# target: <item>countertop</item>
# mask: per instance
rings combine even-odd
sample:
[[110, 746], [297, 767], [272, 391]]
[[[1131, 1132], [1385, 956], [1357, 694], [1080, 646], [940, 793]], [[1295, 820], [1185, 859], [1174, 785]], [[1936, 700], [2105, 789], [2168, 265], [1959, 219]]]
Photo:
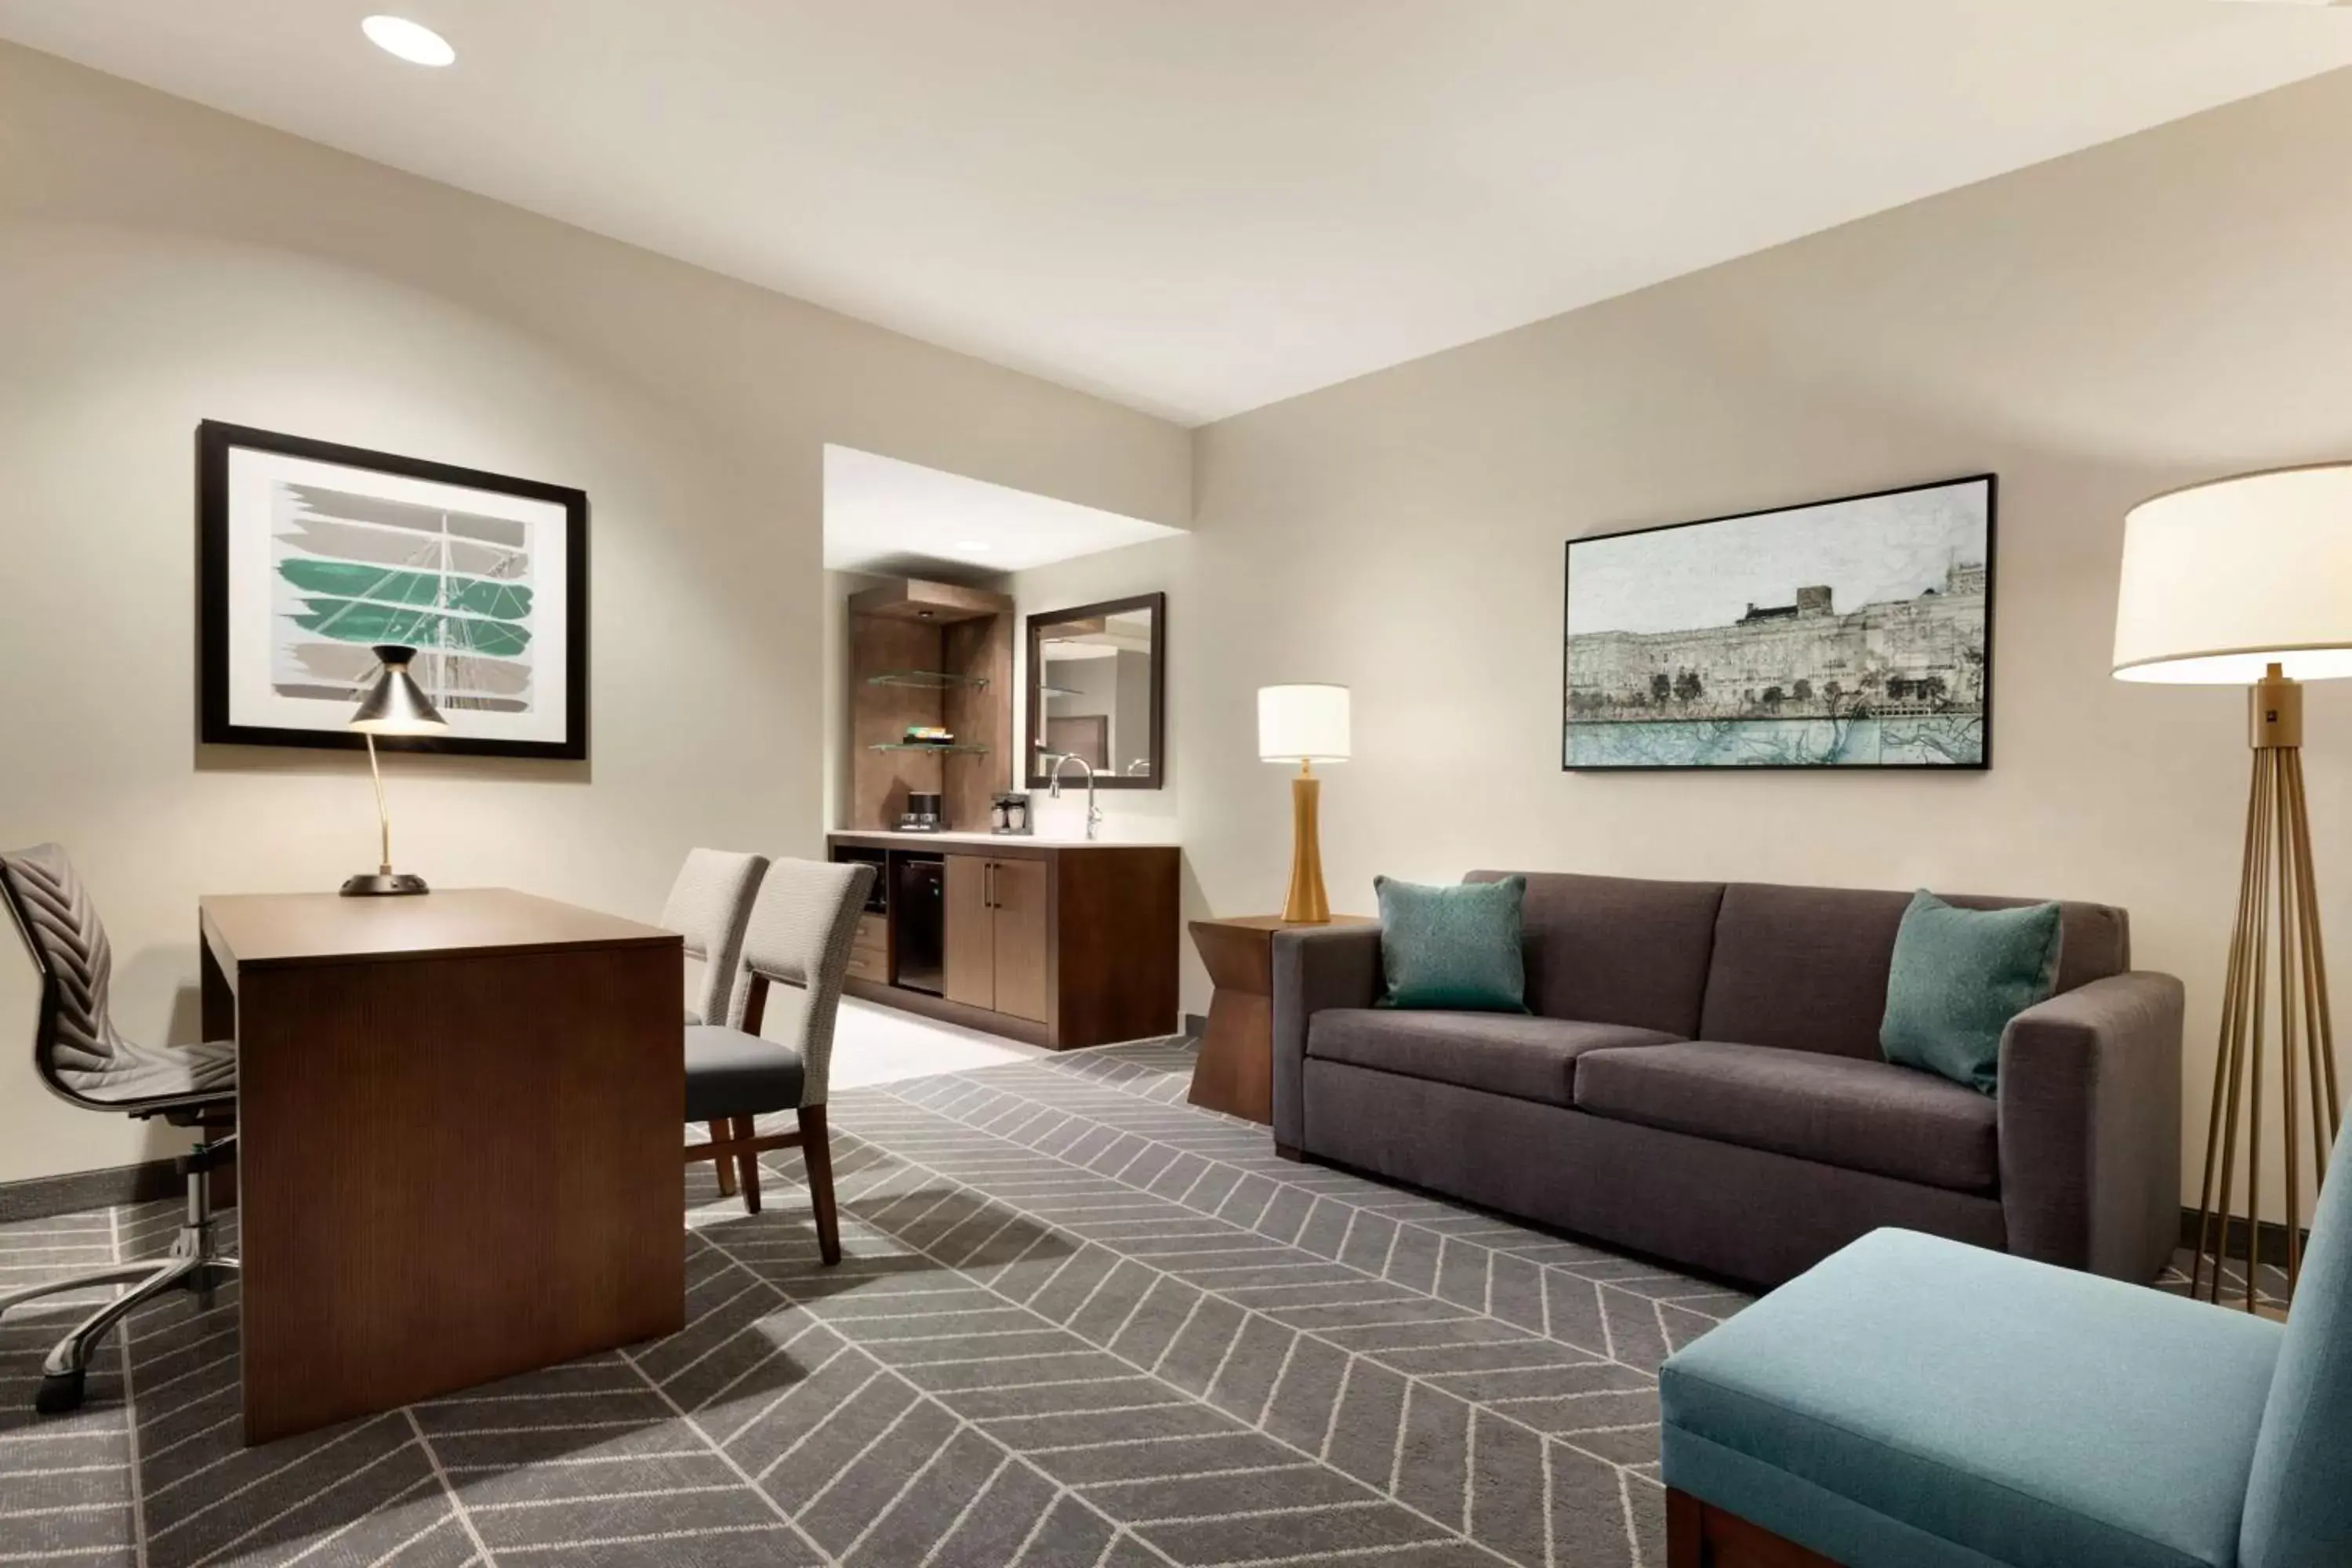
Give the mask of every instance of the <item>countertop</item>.
[[1030, 846], [1047, 848], [1080, 850], [1093, 848], [1181, 847], [1175, 840], [1157, 837], [1134, 839], [1108, 838], [1091, 840], [1038, 834], [1022, 835], [946, 831], [927, 833], [915, 833], [887, 830], [848, 829], [830, 831], [827, 841], [879, 842], [894, 847], [916, 847], [925, 845], [990, 846]]

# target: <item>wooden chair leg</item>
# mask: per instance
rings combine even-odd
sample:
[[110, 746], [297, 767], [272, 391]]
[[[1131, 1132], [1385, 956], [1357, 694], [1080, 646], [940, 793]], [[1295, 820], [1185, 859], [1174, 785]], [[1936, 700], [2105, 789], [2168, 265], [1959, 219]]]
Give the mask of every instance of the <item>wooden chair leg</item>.
[[802, 1106], [797, 1113], [802, 1140], [802, 1148], [823, 1261], [827, 1266], [839, 1264], [841, 1254], [834, 1183], [824, 1106]]
[[1671, 1489], [1666, 1493], [1668, 1568], [1706, 1568], [1707, 1553], [1705, 1538], [1703, 1505], [1693, 1495]]
[[[719, 1156], [714, 1159], [717, 1173], [719, 1194], [723, 1197], [735, 1195], [737, 1187], [735, 1173], [729, 1157]], [[707, 1124], [711, 1142], [719, 1142], [727, 1141], [727, 1122], [723, 1121], [712, 1121]]]
[[[752, 1215], [761, 1212], [760, 1172], [756, 1152], [747, 1151], [736, 1156], [736, 1171], [746, 1212]], [[734, 1138], [747, 1142], [757, 1135], [754, 1118], [747, 1115], [733, 1118]], [[727, 1162], [722, 1158], [720, 1163], [724, 1165]]]

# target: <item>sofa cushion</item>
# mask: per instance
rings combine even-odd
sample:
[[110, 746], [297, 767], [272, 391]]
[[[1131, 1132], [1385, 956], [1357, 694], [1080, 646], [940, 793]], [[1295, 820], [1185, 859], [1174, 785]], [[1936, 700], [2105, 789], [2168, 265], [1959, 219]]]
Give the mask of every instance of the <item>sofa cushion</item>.
[[[1878, 1059], [1892, 952], [1911, 893], [1734, 883], [1723, 890], [1704, 989], [1705, 1005], [1696, 1027], [1685, 1032], [1699, 1037]], [[2108, 906], [2062, 902], [2062, 936], [2057, 990], [2063, 992], [2129, 968], [2128, 926], [2124, 910]], [[2037, 900], [1948, 895], [1948, 904], [1975, 910], [2019, 907]]]
[[1332, 1008], [1313, 1015], [1306, 1050], [1309, 1057], [1526, 1100], [1564, 1106], [1573, 1104], [1573, 1077], [1578, 1058], [1595, 1049], [1647, 1047], [1673, 1041], [1667, 1034], [1622, 1026], [1501, 1014]]
[[1681, 1042], [1630, 1051], [1596, 1050], [1579, 1063], [1574, 1104], [1587, 1112], [1958, 1191], [1990, 1192], [1998, 1185], [1997, 1100], [1929, 1073], [1889, 1064], [1807, 1052], [1716, 1042]]
[[[1532, 1012], [1552, 1018], [1622, 1025], [1689, 1038], [1696, 1032], [1723, 885], [1549, 873], [1528, 874], [1522, 915], [1527, 972], [1526, 1002]], [[1473, 871], [1465, 881], [1495, 881], [1515, 872]]]
[[1881, 1028], [1881, 1047], [1888, 1062], [1926, 1070], [1988, 1094], [1996, 1092], [2001, 1041], [2011, 1020], [2053, 995], [2060, 956], [2061, 910], [2054, 902], [1992, 911], [1958, 909], [1923, 889], [1916, 894], [1900, 924], [1890, 963], [1887, 1008]]
[[2017, 1568], [2232, 1568], [2254, 1437], [2283, 1335], [2275, 1324], [2156, 1291], [1906, 1231], [1876, 1230], [1675, 1353], [1660, 1371], [1664, 1481], [1834, 1560], [1855, 1566], [2003, 1563]]
[[1489, 882], [1427, 887], [1378, 875], [1374, 879], [1381, 931], [1381, 944], [1386, 988], [1381, 1005], [1407, 1009], [1527, 1013], [1522, 931], [1523, 878], [1510, 877]]

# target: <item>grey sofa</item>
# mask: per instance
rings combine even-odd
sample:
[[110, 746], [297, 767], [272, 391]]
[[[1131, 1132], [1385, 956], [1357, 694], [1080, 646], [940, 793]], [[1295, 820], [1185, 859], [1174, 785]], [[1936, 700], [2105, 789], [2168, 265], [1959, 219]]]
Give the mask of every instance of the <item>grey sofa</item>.
[[[2100, 904], [2065, 904], [2058, 994], [2013, 1019], [2002, 1040], [1997, 1096], [1884, 1061], [1877, 1043], [1892, 949], [1907, 892], [1528, 874], [1524, 939], [1530, 1016], [1375, 1009], [1382, 975], [1377, 927], [1323, 927], [1278, 932], [1274, 942], [1274, 1135], [1279, 1152], [1348, 1165], [1740, 1281], [1776, 1285], [1878, 1226], [1902, 1226], [2123, 1279], [2151, 1279], [2169, 1258], [2179, 1236], [2182, 987], [2173, 976], [2130, 971], [2126, 913]], [[1979, 909], [2029, 900], [1955, 898]]]

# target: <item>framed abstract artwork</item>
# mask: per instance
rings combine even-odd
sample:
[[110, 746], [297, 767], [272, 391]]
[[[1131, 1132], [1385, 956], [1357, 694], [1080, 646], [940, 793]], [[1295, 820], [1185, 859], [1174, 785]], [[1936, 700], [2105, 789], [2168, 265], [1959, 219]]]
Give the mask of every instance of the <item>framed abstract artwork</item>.
[[588, 755], [588, 500], [582, 490], [207, 420], [199, 426], [200, 735], [205, 743], [359, 748], [364, 741], [344, 728], [385, 644], [415, 647], [412, 673], [451, 727], [445, 736], [378, 739], [384, 749], [571, 760]]
[[1562, 768], [1574, 771], [1720, 768], [1883, 768], [1983, 770], [1990, 764], [1996, 478], [1988, 474], [1815, 503], [1570, 541], [1566, 549]]

